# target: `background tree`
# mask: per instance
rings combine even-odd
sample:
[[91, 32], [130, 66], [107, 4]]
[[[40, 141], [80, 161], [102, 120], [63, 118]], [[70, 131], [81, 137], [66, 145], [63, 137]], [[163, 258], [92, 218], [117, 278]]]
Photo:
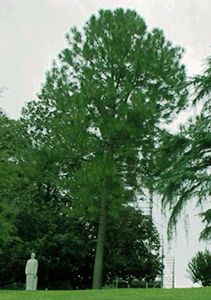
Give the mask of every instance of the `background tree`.
[[23, 139], [23, 132], [19, 121], [10, 120], [2, 110], [0, 110], [0, 216], [0, 239], [5, 239], [9, 238], [9, 235], [13, 233], [15, 229], [13, 225], [13, 218], [17, 211], [17, 207], [15, 203], [17, 199], [20, 195], [19, 191], [23, 181], [23, 174], [19, 164], [20, 153], [26, 142]]
[[103, 273], [104, 275], [104, 283], [106, 280], [109, 284], [116, 278], [121, 278], [130, 282], [135, 278], [140, 280], [144, 279], [148, 282], [153, 281], [157, 275], [161, 274], [162, 266], [160, 254], [160, 242], [159, 235], [150, 217], [143, 214], [141, 210], [128, 206], [121, 209], [117, 218], [112, 218], [108, 224], [107, 235], [105, 249], [105, 264]]
[[[4, 241], [2, 248], [3, 252], [0, 256], [0, 275], [1, 287], [8, 288], [24, 288], [25, 280], [25, 276], [24, 272], [26, 261], [32, 251], [36, 252], [39, 263], [38, 275], [39, 277], [39, 289], [66, 289], [87, 288], [91, 288], [94, 257], [94, 250], [96, 246], [96, 238], [98, 225], [97, 222], [88, 222], [83, 218], [79, 218], [73, 215], [62, 213], [61, 205], [53, 205], [53, 197], [50, 202], [45, 199], [46, 195], [42, 193], [39, 198], [43, 199], [43, 203], [31, 199], [27, 202], [23, 203], [21, 207], [14, 223], [16, 228], [15, 239]], [[103, 276], [103, 284], [110, 284], [115, 277], [121, 277], [131, 281], [134, 278], [144, 278], [148, 281], [153, 280], [160, 272], [162, 266], [159, 253], [160, 243], [157, 231], [148, 217], [142, 215], [141, 211], [131, 207], [123, 207], [117, 218], [112, 217], [108, 225], [108, 233], [106, 241], [105, 254], [105, 266]]]
[[193, 282], [194, 283], [200, 283], [204, 286], [210, 286], [211, 284], [211, 252], [206, 249], [205, 252], [200, 251], [196, 253], [196, 254], [191, 260], [188, 264], [188, 265], [187, 274], [188, 272], [189, 277]]
[[15, 223], [16, 227], [16, 239], [12, 241], [8, 240], [3, 243], [2, 248], [3, 252], [0, 256], [0, 262], [1, 268], [0, 272], [1, 286], [13, 288], [17, 286], [24, 288], [25, 282], [25, 269], [26, 261], [32, 251], [36, 252], [39, 262], [39, 267], [38, 271], [39, 281], [39, 289], [70, 289], [81, 288], [86, 286], [90, 286], [90, 279], [92, 275], [93, 255], [93, 249], [95, 245], [95, 239], [89, 238], [90, 234], [89, 226], [85, 224], [82, 220], [64, 215], [57, 214], [57, 209], [53, 208], [46, 210], [35, 204], [31, 207], [30, 205], [27, 209], [21, 211]]
[[142, 158], [150, 157], [152, 141], [156, 141], [160, 122], [170, 121], [173, 116], [185, 106], [187, 91], [185, 85], [186, 76], [184, 67], [180, 62], [183, 51], [180, 47], [175, 47], [165, 39], [163, 32], [156, 28], [148, 33], [143, 19], [134, 11], [117, 9], [113, 11], [105, 10], [100, 10], [97, 16], [92, 16], [81, 32], [75, 28], [71, 28], [71, 36], [67, 34], [68, 47], [62, 50], [46, 77], [46, 81], [43, 85], [37, 101], [31, 102], [23, 112], [23, 118], [34, 144], [39, 149], [46, 149], [48, 153], [55, 153], [54, 162], [58, 170], [58, 184], [68, 192], [72, 202], [72, 209], [79, 215], [85, 215], [88, 219], [99, 220], [93, 279], [93, 288], [100, 288], [102, 284], [103, 258], [106, 236], [106, 225], [109, 217], [124, 204], [135, 200], [136, 191], [141, 189], [138, 177], [144, 178], [148, 171], [146, 163], [142, 165]]
[[[210, 197], [210, 171], [211, 161], [210, 157], [211, 151], [211, 130], [210, 124], [211, 117], [210, 112], [211, 72], [211, 61], [209, 57], [207, 63], [207, 67], [203, 75], [194, 77], [190, 83], [195, 87], [193, 104], [196, 104], [199, 100], [204, 100], [203, 108], [199, 115], [194, 119], [190, 119], [188, 124], [180, 127], [180, 132], [175, 135], [169, 133], [165, 133], [162, 138], [162, 145], [158, 151], [158, 162], [162, 175], [158, 186], [163, 197], [163, 201], [164, 207], [170, 207], [171, 211], [171, 216], [169, 222], [168, 232], [170, 238], [176, 227], [177, 221], [188, 202], [196, 199], [198, 206], [209, 201]], [[205, 240], [210, 238], [210, 209], [206, 212], [201, 214], [207, 224], [206, 228], [201, 234], [201, 239]]]

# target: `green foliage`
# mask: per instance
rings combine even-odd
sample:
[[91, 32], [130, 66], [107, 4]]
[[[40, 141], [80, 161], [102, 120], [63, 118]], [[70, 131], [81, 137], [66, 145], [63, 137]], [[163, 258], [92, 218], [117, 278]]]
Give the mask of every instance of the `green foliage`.
[[142, 280], [143, 278], [148, 282], [153, 281], [157, 275], [161, 274], [162, 266], [160, 254], [160, 242], [157, 230], [148, 216], [144, 216], [141, 211], [133, 208], [129, 206], [130, 207], [124, 207], [119, 213], [118, 218], [111, 218], [110, 222], [108, 222], [107, 236], [105, 249], [106, 257], [105, 255], [104, 277], [110, 284], [115, 277], [122, 278], [130, 282], [134, 278]]
[[1, 244], [3, 252], [0, 256], [0, 276], [1, 286], [5, 288], [8, 284], [13, 282], [20, 283], [24, 286], [25, 280], [25, 276], [24, 272], [26, 261], [29, 258], [32, 251], [36, 253], [39, 261], [39, 267], [38, 271], [39, 281], [39, 288], [43, 289], [47, 288], [52, 289], [75, 289], [77, 285], [80, 288], [89, 283], [92, 275], [93, 257], [93, 249], [95, 245], [95, 239], [89, 237], [93, 230], [82, 220], [76, 217], [70, 217], [63, 213], [61, 208], [65, 203], [65, 198], [62, 199], [56, 192], [48, 194], [50, 189], [45, 190], [41, 189], [39, 193], [38, 192], [29, 200], [23, 198], [20, 204], [19, 211], [14, 222], [16, 229], [15, 240], [8, 240]]
[[23, 139], [23, 132], [20, 124], [18, 121], [10, 120], [0, 109], [0, 240], [3, 239], [3, 240], [7, 239], [9, 235], [13, 234], [15, 229], [13, 225], [13, 218], [17, 211], [17, 207], [15, 203], [20, 195], [20, 191], [23, 181], [24, 183], [23, 173], [19, 165], [21, 148], [22, 149], [26, 143]]
[[[73, 205], [78, 208], [88, 210], [87, 198], [96, 212], [98, 210], [102, 184], [110, 178], [108, 183], [110, 196], [109, 205], [113, 203], [112, 199], [117, 199], [121, 202], [129, 202], [125, 187], [133, 187], [133, 192], [137, 187], [137, 176], [142, 173], [144, 177], [150, 171], [147, 163], [150, 159], [150, 152], [158, 130], [155, 125], [164, 119], [169, 121], [185, 104], [187, 93], [185, 86], [185, 69], [179, 62], [183, 51], [178, 47], [173, 47], [171, 43], [165, 40], [162, 30], [154, 29], [151, 33], [147, 33], [145, 23], [134, 11], [118, 9], [113, 12], [105, 10], [100, 11], [98, 17], [92, 16], [84, 28], [84, 32], [79, 32], [75, 27], [71, 31], [71, 36], [67, 35], [69, 47], [61, 51], [51, 70], [47, 72], [46, 81], [39, 96], [39, 101], [29, 102], [27, 109], [23, 110], [23, 118], [30, 131], [33, 143], [39, 147], [44, 147], [48, 152], [53, 152], [61, 178], [66, 189], [71, 190], [71, 196], [76, 200]], [[142, 165], [140, 155], [146, 160]]]
[[207, 224], [206, 225], [204, 229], [203, 229], [200, 235], [200, 240], [202, 240], [207, 241], [211, 239], [211, 225], [210, 227], [211, 221], [211, 209], [207, 209], [207, 211], [200, 213], [199, 216], [203, 218], [202, 222]]
[[196, 254], [191, 260], [188, 264], [188, 268], [187, 270], [189, 277], [193, 282], [194, 283], [200, 283], [204, 286], [210, 286], [211, 284], [211, 252], [206, 249], [205, 252], [200, 252], [202, 251], [197, 252]]
[[[157, 161], [162, 175], [158, 185], [161, 194], [163, 194], [163, 204], [165, 208], [170, 207], [171, 211], [171, 215], [168, 229], [169, 237], [171, 237], [176, 228], [177, 221], [189, 201], [196, 199], [198, 206], [209, 200], [210, 196], [210, 192], [211, 188], [210, 183], [210, 168], [211, 162], [210, 157], [211, 151], [210, 102], [210, 95], [211, 83], [210, 60], [209, 58], [207, 68], [205, 71], [203, 76], [197, 76], [191, 80], [191, 84], [195, 87], [195, 95], [194, 104], [206, 96], [202, 110], [195, 120], [190, 119], [186, 126], [181, 126], [179, 134], [175, 135], [165, 133], [161, 139], [161, 145], [158, 151], [158, 156]], [[208, 222], [205, 230], [200, 237], [203, 239], [209, 239], [210, 235], [209, 230], [209, 226], [210, 222]], [[209, 221], [206, 217], [204, 221]]]
[[[39, 289], [74, 289], [91, 288], [93, 267], [96, 243], [97, 228], [98, 226], [97, 222], [87, 222], [85, 218], [75, 216], [71, 214], [67, 215], [63, 213], [63, 206], [67, 200], [55, 193], [49, 197], [48, 191], [43, 190], [36, 194], [36, 198], [28, 200], [22, 199], [19, 210], [14, 223], [16, 229], [15, 238], [7, 240], [2, 243], [2, 248], [3, 252], [0, 256], [0, 285], [3, 289], [18, 285], [24, 288], [25, 280], [25, 276], [24, 272], [26, 261], [32, 251], [36, 253], [37, 258], [39, 262], [38, 274], [39, 278]], [[103, 284], [107, 282], [112, 283], [112, 279], [117, 276], [129, 279], [136, 277], [141, 278], [152, 279], [160, 272], [161, 266], [159, 252], [160, 243], [158, 234], [155, 228], [149, 219], [138, 211], [131, 207], [126, 207], [121, 210], [117, 217], [111, 217], [107, 230], [105, 265]]]
[[[46, 82], [39, 97], [40, 101], [30, 102], [27, 109], [23, 111], [23, 116], [28, 123], [33, 141], [38, 145], [46, 145], [48, 150], [53, 148], [57, 156], [53, 159], [62, 160], [62, 164], [65, 168], [64, 173], [72, 171], [67, 165], [80, 169], [79, 178], [83, 177], [86, 173], [90, 174], [88, 179], [95, 183], [98, 176], [98, 181], [107, 173], [116, 178], [121, 176], [127, 185], [135, 186], [137, 173], [143, 172], [138, 157], [140, 151], [144, 156], [149, 152], [155, 133], [154, 125], [164, 118], [169, 117], [184, 106], [184, 102], [187, 92], [184, 86], [185, 80], [184, 67], [179, 64], [182, 53], [182, 49], [172, 46], [170, 42], [165, 40], [162, 32], [156, 29], [151, 33], [147, 33], [145, 23], [134, 11], [118, 9], [113, 12], [109, 11], [100, 11], [98, 18], [93, 15], [84, 28], [84, 33], [80, 32], [74, 27], [71, 31], [72, 37], [68, 36], [69, 47], [61, 51], [58, 60], [47, 74]], [[109, 161], [105, 154], [112, 149], [113, 162]], [[87, 190], [87, 185], [80, 184], [82, 193], [84, 185]], [[113, 187], [117, 184], [113, 182]]]
[[[201, 75], [194, 76], [190, 82], [194, 87], [195, 89], [195, 93], [194, 104], [201, 100], [205, 100], [205, 104], [206, 102], [209, 106], [210, 105], [210, 101], [211, 85], [211, 56], [208, 56], [206, 60], [206, 63], [203, 74]], [[205, 105], [205, 110], [210, 110], [207, 108], [209, 107]]]

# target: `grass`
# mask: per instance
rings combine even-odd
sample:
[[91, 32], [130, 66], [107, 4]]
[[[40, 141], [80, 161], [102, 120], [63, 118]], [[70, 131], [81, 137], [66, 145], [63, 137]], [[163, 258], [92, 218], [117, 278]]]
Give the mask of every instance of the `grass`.
[[207, 287], [205, 288], [173, 289], [107, 289], [100, 290], [70, 291], [24, 291], [4, 290], [0, 290], [0, 299], [3, 300], [175, 300], [211, 300], [211, 287]]

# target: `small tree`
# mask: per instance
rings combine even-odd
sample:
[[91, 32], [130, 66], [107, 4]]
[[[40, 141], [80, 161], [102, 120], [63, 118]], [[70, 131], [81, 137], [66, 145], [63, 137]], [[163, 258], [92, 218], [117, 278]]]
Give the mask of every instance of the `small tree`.
[[119, 212], [118, 217], [110, 219], [107, 226], [107, 236], [105, 248], [105, 253], [104, 280], [110, 282], [117, 277], [130, 281], [135, 278], [140, 280], [144, 279], [149, 282], [154, 280], [156, 276], [160, 274], [162, 269], [162, 266], [160, 254], [160, 244], [159, 235], [149, 216], [143, 215], [141, 210], [130, 206], [123, 207]]
[[206, 249], [205, 252], [199, 251], [196, 254], [191, 260], [188, 264], [188, 267], [187, 272], [189, 276], [189, 277], [193, 282], [194, 283], [199, 283], [201, 282], [203, 286], [211, 286], [211, 252]]

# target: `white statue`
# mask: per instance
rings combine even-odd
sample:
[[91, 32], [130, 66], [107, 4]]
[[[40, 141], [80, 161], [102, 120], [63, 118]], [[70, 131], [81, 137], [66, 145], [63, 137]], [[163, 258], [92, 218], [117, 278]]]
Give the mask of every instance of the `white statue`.
[[31, 259], [28, 260], [26, 264], [25, 272], [26, 276], [26, 290], [36, 290], [37, 288], [37, 282], [38, 276], [37, 278], [38, 262], [36, 258], [35, 260], [35, 253], [32, 253], [31, 255]]

